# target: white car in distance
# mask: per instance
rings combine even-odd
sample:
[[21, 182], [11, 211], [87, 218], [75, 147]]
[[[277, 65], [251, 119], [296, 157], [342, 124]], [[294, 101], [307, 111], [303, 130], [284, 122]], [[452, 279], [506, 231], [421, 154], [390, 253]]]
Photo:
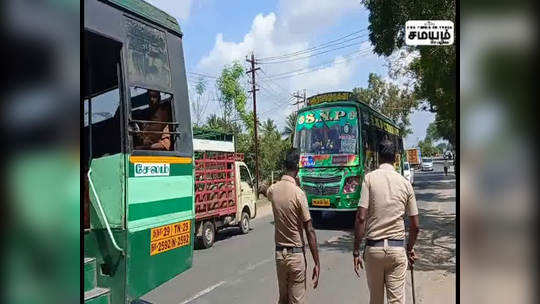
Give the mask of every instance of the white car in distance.
[[412, 184], [410, 185], [414, 184], [414, 171], [413, 169], [408, 162], [404, 162], [403, 169], [403, 174], [406, 179]]
[[422, 162], [421, 167], [422, 171], [433, 171], [433, 159], [431, 158], [422, 158]]

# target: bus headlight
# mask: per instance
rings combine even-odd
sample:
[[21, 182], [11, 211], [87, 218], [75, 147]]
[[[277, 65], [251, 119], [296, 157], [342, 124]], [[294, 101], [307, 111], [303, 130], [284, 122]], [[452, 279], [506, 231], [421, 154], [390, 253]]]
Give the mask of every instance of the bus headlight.
[[358, 176], [354, 176], [352, 177], [348, 177], [345, 181], [344, 187], [343, 188], [343, 192], [344, 194], [351, 193], [355, 192], [357, 190], [360, 183], [359, 181], [359, 177]]

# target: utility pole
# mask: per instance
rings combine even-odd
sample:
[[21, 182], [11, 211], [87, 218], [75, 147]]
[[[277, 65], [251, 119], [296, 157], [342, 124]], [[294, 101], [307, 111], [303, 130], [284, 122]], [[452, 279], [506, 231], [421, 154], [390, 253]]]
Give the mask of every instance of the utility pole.
[[258, 151], [258, 134], [257, 130], [258, 128], [258, 124], [256, 108], [256, 93], [259, 89], [256, 88], [255, 75], [256, 70], [260, 69], [259, 67], [255, 68], [255, 63], [256, 65], [255, 58], [252, 51], [251, 58], [245, 60], [251, 64], [251, 70], [247, 71], [246, 74], [251, 73], [252, 83], [252, 91], [248, 91], [253, 93], [253, 107], [254, 131], [255, 153], [255, 187], [256, 199], [259, 199], [259, 172]]
[[292, 94], [292, 97], [294, 97], [298, 100], [292, 105], [297, 105], [297, 111], [298, 111], [300, 107], [299, 105], [302, 103], [304, 103], [305, 106], [305, 96], [306, 92], [304, 88], [304, 94], [303, 96], [299, 94], [299, 91], [296, 92]]

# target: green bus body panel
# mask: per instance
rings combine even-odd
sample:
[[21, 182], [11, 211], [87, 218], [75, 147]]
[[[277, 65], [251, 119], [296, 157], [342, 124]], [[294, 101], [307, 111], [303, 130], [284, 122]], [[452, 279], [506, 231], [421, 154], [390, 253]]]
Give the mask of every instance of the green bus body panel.
[[[84, 257], [96, 257], [96, 268], [97, 286], [110, 289], [110, 304], [125, 304], [126, 258], [118, 251], [114, 248], [111, 242], [106, 229], [94, 229], [84, 234]], [[127, 249], [126, 236], [126, 230], [114, 229], [111, 231], [121, 249]]]
[[[129, 300], [137, 299], [143, 295], [188, 269], [192, 266], [194, 233], [190, 233], [190, 243], [184, 246], [150, 256], [150, 252], [151, 228], [132, 232], [130, 230], [128, 239], [129, 245], [128, 271], [127, 288], [127, 295]], [[195, 222], [191, 214], [183, 218], [175, 218], [171, 223], [187, 220], [191, 220], [191, 226], [192, 232]]]
[[192, 197], [181, 197], [183, 198], [178, 198], [149, 202], [134, 204], [129, 204], [129, 221], [133, 221], [150, 217], [154, 217], [162, 215], [169, 214], [173, 212], [176, 213], [184, 211], [190, 211], [192, 208]]
[[[134, 176], [134, 164], [128, 161], [127, 197], [128, 215], [128, 252], [127, 267], [128, 271], [126, 284], [128, 300], [136, 299], [191, 267], [193, 255], [193, 234], [195, 214], [194, 209], [194, 181], [192, 164], [170, 164], [170, 176]], [[151, 234], [151, 229], [162, 226], [184, 221], [191, 220], [191, 231], [189, 244], [150, 256]]]
[[[92, 160], [90, 167], [92, 171], [91, 178], [110, 226], [112, 228], [124, 228], [124, 203], [125, 183], [124, 154], [116, 154], [111, 156], [106, 156]], [[92, 228], [100, 229], [105, 227], [104, 223], [98, 210], [96, 199], [91, 189], [89, 189], [89, 194], [92, 205], [91, 224]]]
[[182, 36], [182, 33], [179, 24], [175, 18], [154, 6], [144, 1], [140, 0], [107, 0], [110, 2], [118, 5], [128, 10], [133, 13], [137, 14], [157, 23], [166, 28]]

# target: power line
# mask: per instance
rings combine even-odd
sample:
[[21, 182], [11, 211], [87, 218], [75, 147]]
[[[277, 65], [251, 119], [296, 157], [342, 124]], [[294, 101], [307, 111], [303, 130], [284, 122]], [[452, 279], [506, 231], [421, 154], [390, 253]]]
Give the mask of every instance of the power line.
[[361, 32], [366, 31], [366, 29], [362, 29], [349, 34], [338, 38], [307, 49], [302, 50], [286, 54], [278, 55], [279, 56], [274, 56], [259, 58], [259, 60], [269, 60], [283, 58], [294, 56], [307, 52], [309, 52], [315, 50], [324, 46], [329, 46], [333, 43], [341, 40], [348, 37], [352, 36]]
[[282, 73], [271, 75], [269, 79], [274, 80], [278, 80], [292, 77], [304, 74], [322, 69], [329, 65], [335, 65], [345, 63], [352, 59], [357, 59], [353, 57], [356, 55], [358, 58], [364, 55], [369, 54], [370, 50], [366, 49], [364, 50], [356, 51], [345, 56], [344, 55], [344, 60], [338, 61], [329, 61], [313, 67], [309, 67]]
[[202, 73], [194, 72], [189, 72], [189, 71], [186, 73], [190, 74], [204, 77], [217, 79], [219, 77], [211, 75]]
[[264, 70], [264, 69], [259, 70], [264, 74], [263, 79], [266, 79], [281, 89], [285, 92], [289, 91], [285, 89], [280, 85], [269, 77], [269, 76]]
[[[264, 89], [271, 92], [274, 96], [282, 98], [279, 96], [281, 95], [285, 96], [289, 94], [286, 91], [276, 90], [272, 87], [268, 81], [260, 79], [261, 83], [260, 82], [259, 86]], [[262, 83], [266, 86], [262, 86], [261, 84]]]
[[347, 48], [353, 46], [360, 45], [366, 42], [368, 40], [364, 40], [364, 41], [354, 43], [339, 47], [323, 51], [316, 53], [311, 54], [307, 56], [300, 57], [282, 60], [278, 61], [266, 62], [262, 62], [259, 64], [274, 64], [290, 62], [298, 60], [306, 59], [337, 50]]
[[[326, 65], [331, 64], [335, 62], [334, 60], [331, 60], [312, 67], [307, 67], [291, 71], [279, 73], [277, 74], [269, 75], [269, 79], [273, 79], [281, 76], [297, 72], [308, 70], [310, 70], [314, 68]], [[356, 51], [350, 53], [343, 56], [344, 59], [349, 58], [365, 50], [354, 50]]]

